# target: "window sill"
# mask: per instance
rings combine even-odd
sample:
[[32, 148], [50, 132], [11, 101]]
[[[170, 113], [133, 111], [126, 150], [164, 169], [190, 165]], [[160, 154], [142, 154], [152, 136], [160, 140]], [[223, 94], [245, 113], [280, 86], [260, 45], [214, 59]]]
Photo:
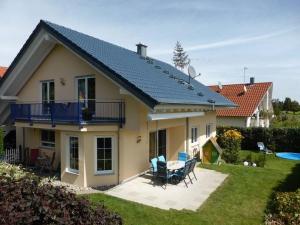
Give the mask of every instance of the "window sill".
[[68, 169], [66, 169], [65, 172], [70, 174], [79, 176], [79, 171], [72, 170]]
[[95, 172], [94, 176], [109, 176], [114, 175], [114, 172], [113, 171], [109, 171], [107, 172]]
[[39, 146], [40, 149], [51, 150], [55, 150], [55, 147]]

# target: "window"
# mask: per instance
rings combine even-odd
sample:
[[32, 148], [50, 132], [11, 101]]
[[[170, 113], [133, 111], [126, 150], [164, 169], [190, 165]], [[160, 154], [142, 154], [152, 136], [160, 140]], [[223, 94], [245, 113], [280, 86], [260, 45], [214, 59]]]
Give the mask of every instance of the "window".
[[211, 132], [212, 124], [207, 124], [206, 127], [206, 138], [212, 137], [211, 136]]
[[42, 113], [45, 114], [49, 114], [50, 112], [50, 108], [49, 104], [54, 102], [55, 98], [54, 89], [54, 81], [43, 81], [41, 82], [42, 88], [42, 104], [43, 102], [42, 109]]
[[69, 150], [69, 167], [68, 169], [73, 172], [78, 172], [79, 168], [79, 141], [78, 137], [70, 136], [69, 139], [69, 146], [68, 144]]
[[149, 160], [153, 159], [155, 157], [163, 155], [166, 159], [167, 138], [167, 134], [165, 129], [149, 133]]
[[49, 130], [41, 130], [41, 146], [43, 147], [50, 148], [54, 148], [55, 146], [55, 131]]
[[113, 138], [111, 137], [97, 137], [96, 140], [96, 173], [112, 173], [113, 171]]
[[193, 127], [192, 129], [191, 127], [191, 143], [193, 143], [197, 142], [198, 132], [198, 131], [197, 127]]
[[78, 98], [83, 104], [85, 108], [89, 108], [92, 111], [96, 110], [95, 109], [95, 78], [93, 77], [79, 77], [81, 78], [77, 78], [77, 84]]

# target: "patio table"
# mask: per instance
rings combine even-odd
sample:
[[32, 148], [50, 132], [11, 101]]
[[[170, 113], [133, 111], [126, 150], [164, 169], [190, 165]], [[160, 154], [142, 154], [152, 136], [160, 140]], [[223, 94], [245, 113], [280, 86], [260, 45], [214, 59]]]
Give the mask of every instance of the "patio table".
[[185, 162], [183, 161], [175, 160], [173, 161], [167, 161], [167, 169], [170, 170], [177, 170], [183, 168], [185, 166]]

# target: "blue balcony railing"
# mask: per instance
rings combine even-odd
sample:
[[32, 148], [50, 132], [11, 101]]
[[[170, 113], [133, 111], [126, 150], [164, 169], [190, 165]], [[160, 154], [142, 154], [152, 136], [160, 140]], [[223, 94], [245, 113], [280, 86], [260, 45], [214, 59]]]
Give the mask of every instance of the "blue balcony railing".
[[80, 125], [87, 124], [97, 124], [104, 123], [106, 124], [117, 123], [121, 125], [125, 123], [125, 106], [124, 102], [99, 102], [94, 100], [90, 100], [87, 102], [64, 102], [56, 103], [58, 102], [48, 103], [11, 103], [11, 118], [13, 122], [18, 121], [23, 121], [31, 123], [38, 122], [50, 123], [54, 126], [57, 124], [76, 124]]

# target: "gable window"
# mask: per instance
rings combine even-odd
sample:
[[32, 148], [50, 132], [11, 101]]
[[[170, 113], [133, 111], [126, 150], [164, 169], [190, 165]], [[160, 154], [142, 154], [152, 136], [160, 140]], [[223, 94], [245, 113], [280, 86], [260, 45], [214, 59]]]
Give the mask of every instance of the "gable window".
[[213, 124], [207, 124], [206, 127], [206, 138], [207, 138], [211, 137], [212, 125]]
[[50, 80], [52, 81], [43, 81], [41, 82], [42, 94], [42, 110], [43, 114], [48, 114], [50, 113], [50, 109], [49, 105], [50, 103], [54, 103], [55, 97], [55, 93], [54, 81]]
[[112, 173], [113, 171], [113, 137], [96, 137], [96, 158], [95, 156], [96, 162], [96, 172], [97, 174], [108, 173]]
[[41, 147], [50, 148], [54, 148], [55, 146], [55, 131], [49, 130], [41, 130]]
[[191, 130], [191, 143], [193, 143], [197, 142], [198, 132], [198, 131], [197, 127], [192, 127]]
[[81, 77], [77, 78], [77, 84], [78, 100], [82, 103], [84, 108], [87, 108], [93, 112], [95, 111], [95, 79], [96, 78], [87, 76], [88, 77]]
[[76, 172], [76, 174], [79, 170], [79, 138], [75, 136], [69, 136], [68, 139], [68, 170], [72, 172]]

